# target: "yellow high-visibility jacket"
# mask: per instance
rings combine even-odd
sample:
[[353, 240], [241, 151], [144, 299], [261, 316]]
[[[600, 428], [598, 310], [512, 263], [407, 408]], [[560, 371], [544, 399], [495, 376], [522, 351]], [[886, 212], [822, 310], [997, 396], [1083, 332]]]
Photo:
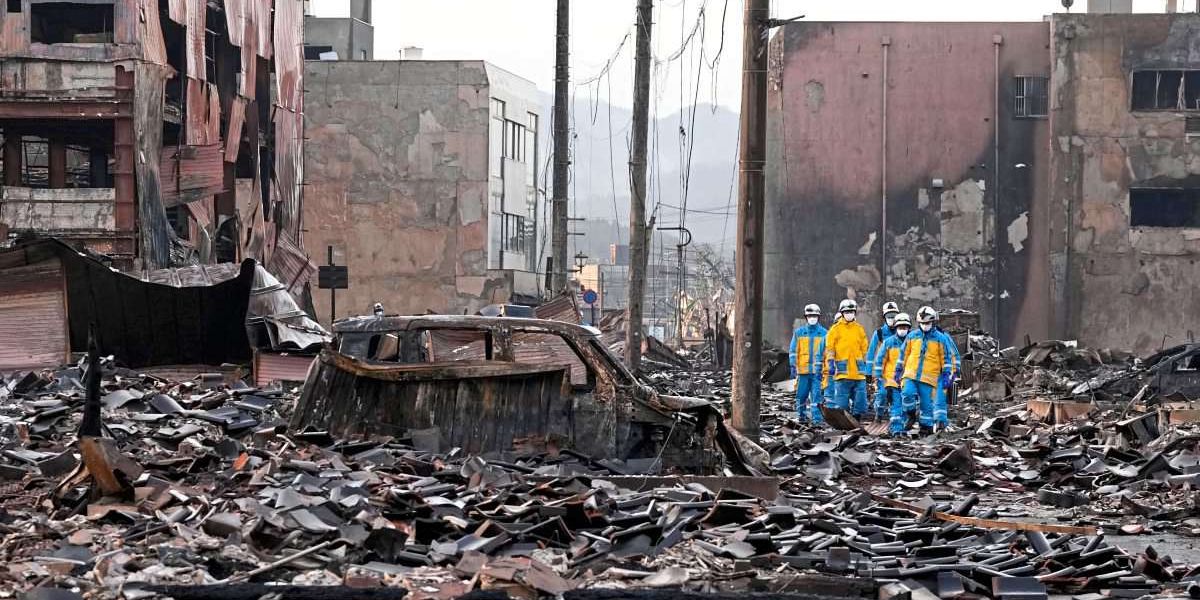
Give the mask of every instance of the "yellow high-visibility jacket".
[[839, 320], [830, 328], [826, 338], [825, 366], [825, 378], [835, 380], [864, 380], [871, 373], [867, 358], [868, 342], [866, 331], [857, 321], [853, 322]]
[[901, 351], [903, 364], [898, 364], [894, 372], [901, 373], [904, 380], [911, 379], [932, 386], [939, 386], [939, 377], [944, 373], [954, 373], [954, 354], [951, 348], [953, 344], [948, 335], [936, 329], [926, 332], [916, 329], [907, 336]]

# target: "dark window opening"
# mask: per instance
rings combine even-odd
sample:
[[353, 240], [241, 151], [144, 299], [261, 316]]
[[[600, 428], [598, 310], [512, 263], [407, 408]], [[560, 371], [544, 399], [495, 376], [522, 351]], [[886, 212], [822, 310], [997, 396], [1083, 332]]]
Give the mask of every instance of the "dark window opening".
[[1132, 82], [1132, 109], [1137, 110], [1200, 110], [1200, 71], [1165, 70], [1134, 71]]
[[189, 214], [185, 206], [177, 205], [165, 209], [168, 222], [176, 235], [181, 240], [188, 241], [190, 238]]
[[333, 51], [333, 47], [325, 45], [304, 45], [304, 56], [305, 60], [320, 60], [320, 54]]
[[526, 241], [525, 220], [523, 216], [506, 213], [503, 216], [503, 241], [502, 248], [505, 252], [524, 253], [526, 249]]
[[112, 173], [113, 131], [111, 121], [84, 122], [68, 124], [47, 124], [32, 130], [19, 126], [5, 126], [0, 140], [10, 140], [4, 156], [11, 158], [11, 163], [0, 162], [0, 168], [4, 173], [4, 181], [13, 186], [48, 189], [89, 188], [110, 188], [114, 186]]
[[177, 72], [172, 77], [166, 81], [165, 90], [166, 99], [169, 104], [181, 109], [185, 92], [186, 52], [185, 31], [184, 27], [169, 18], [169, 9], [166, 0], [160, 0], [160, 23], [166, 48], [168, 64]]
[[48, 44], [105, 44], [113, 42], [114, 7], [111, 3], [103, 4], [86, 4], [67, 2], [34, 3], [31, 7], [30, 31], [32, 42]]
[[[235, 179], [253, 179], [255, 175], [255, 166], [252, 151], [249, 144], [244, 141], [240, 144], [237, 160], [235, 166]], [[243, 127], [243, 141], [245, 137], [245, 130]]]
[[1176, 188], [1136, 188], [1130, 190], [1130, 226], [1174, 228], [1200, 228], [1200, 189]]
[[177, 123], [163, 122], [163, 133], [162, 146], [165, 148], [172, 148], [180, 145], [182, 141], [182, 125]]
[[23, 167], [20, 180], [22, 186], [32, 188], [49, 188], [49, 142], [46, 138], [30, 136], [24, 136], [21, 141], [21, 163]]
[[1014, 115], [1018, 118], [1036, 118], [1048, 116], [1048, 77], [1017, 77], [1014, 81]]
[[7, 13], [19, 13], [23, 11], [23, 0], [7, 0]]
[[218, 51], [218, 32], [214, 28], [216, 24], [225, 22], [223, 16], [217, 11], [209, 7], [206, 16], [206, 25], [204, 41], [205, 49], [205, 59], [206, 81], [213, 83], [218, 82], [217, 65], [216, 59]]

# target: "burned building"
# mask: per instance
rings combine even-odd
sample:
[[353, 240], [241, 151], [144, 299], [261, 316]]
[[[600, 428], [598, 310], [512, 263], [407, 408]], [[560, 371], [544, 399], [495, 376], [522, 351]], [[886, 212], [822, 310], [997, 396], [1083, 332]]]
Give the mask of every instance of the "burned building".
[[1200, 14], [1074, 14], [1028, 23], [791, 23], [772, 38], [769, 76], [765, 323], [768, 340], [785, 344], [803, 304], [814, 301], [829, 307], [847, 295], [858, 298], [872, 323], [882, 302], [892, 299], [911, 311], [924, 304], [975, 311], [1004, 343], [1049, 337], [1076, 338], [1089, 345], [1157, 349], [1165, 336], [1184, 337], [1197, 316], [1195, 260], [1200, 248], [1200, 108], [1189, 85], [1200, 89]]
[[78, 1], [10, 0], [0, 7], [0, 132], [3, 136], [3, 190], [0, 196], [0, 238], [9, 240], [33, 234], [56, 237], [111, 257], [119, 269], [149, 269], [184, 263], [233, 262], [249, 257], [264, 263], [284, 280], [303, 286], [309, 263], [300, 252], [300, 184], [302, 176], [302, 0], [96, 0]]
[[[389, 312], [403, 314], [474, 312], [493, 303], [535, 303], [539, 297], [538, 259], [545, 245], [538, 233], [540, 164], [544, 155], [538, 144], [540, 103], [533, 83], [482, 61], [400, 61], [306, 61], [305, 248], [312, 257], [325, 257], [332, 246], [335, 262], [349, 266], [349, 286], [337, 299], [338, 317], [367, 313], [374, 302], [382, 302]], [[315, 293], [316, 312], [324, 319], [329, 316], [329, 297]]]

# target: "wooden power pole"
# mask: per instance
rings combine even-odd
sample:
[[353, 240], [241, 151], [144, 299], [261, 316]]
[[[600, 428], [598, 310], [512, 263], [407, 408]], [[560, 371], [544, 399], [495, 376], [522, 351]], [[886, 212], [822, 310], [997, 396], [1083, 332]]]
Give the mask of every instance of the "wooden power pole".
[[569, 150], [569, 94], [568, 90], [569, 76], [569, 0], [557, 0], [555, 95], [553, 114], [553, 151], [554, 155], [552, 201], [552, 294], [560, 294], [567, 288], [568, 252], [568, 175], [570, 161]]
[[625, 355], [626, 363], [636, 373], [640, 365], [643, 330], [643, 309], [647, 263], [647, 231], [645, 211], [649, 101], [650, 89], [650, 77], [652, 17], [653, 0], [638, 0], [636, 24], [635, 75], [632, 126], [632, 145], [629, 163], [631, 182], [630, 233], [630, 274], [628, 290]]
[[767, 34], [771, 0], [745, 0], [744, 14], [742, 89], [739, 170], [738, 223], [736, 258], [734, 355], [733, 361], [732, 410], [733, 425], [736, 429], [754, 440], [758, 439], [760, 425], [760, 382], [762, 350], [764, 199], [764, 168], [766, 153]]

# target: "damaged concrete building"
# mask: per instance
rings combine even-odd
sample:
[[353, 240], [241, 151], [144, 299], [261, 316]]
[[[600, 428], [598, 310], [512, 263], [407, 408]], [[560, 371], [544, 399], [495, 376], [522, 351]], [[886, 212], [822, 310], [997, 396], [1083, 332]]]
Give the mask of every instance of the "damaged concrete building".
[[923, 304], [975, 311], [1004, 344], [1044, 338], [1076, 339], [1091, 347], [1123, 347], [1142, 352], [1159, 348], [1166, 336], [1181, 342], [1198, 316], [1196, 257], [1200, 254], [1200, 14], [1063, 14], [1028, 23], [790, 23], [771, 40], [768, 109], [766, 334], [774, 343], [785, 343], [804, 303], [815, 301], [830, 307], [847, 294], [858, 299], [873, 322], [881, 302], [894, 300], [910, 311]]
[[[538, 302], [540, 288], [537, 256], [546, 249], [538, 233], [542, 152], [538, 143], [540, 105], [535, 84], [482, 61], [306, 61], [305, 248], [312, 257], [324, 257], [332, 246], [335, 262], [349, 266], [349, 286], [337, 300], [338, 318], [369, 312], [374, 302], [382, 302], [389, 313], [420, 314], [429, 311], [454, 314], [472, 313], [489, 304]], [[326, 320], [329, 314], [329, 296], [315, 293], [316, 313]]]
[[151, 269], [186, 263], [234, 262], [253, 257], [290, 284], [302, 287], [312, 271], [300, 248], [300, 184], [302, 177], [302, 0], [81, 0], [77, 1], [9, 0], [0, 7], [0, 125], [3, 135], [3, 191], [0, 200], [0, 242], [34, 235], [52, 236], [111, 257], [117, 269]]

